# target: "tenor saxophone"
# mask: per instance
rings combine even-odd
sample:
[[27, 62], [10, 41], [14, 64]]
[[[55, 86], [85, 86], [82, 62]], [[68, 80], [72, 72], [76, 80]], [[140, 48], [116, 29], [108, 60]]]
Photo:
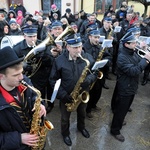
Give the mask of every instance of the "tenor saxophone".
[[[99, 53], [97, 57], [96, 62], [102, 60], [103, 55], [106, 49], [106, 47], [102, 49]], [[97, 79], [102, 79], [103, 77], [103, 72], [99, 71], [98, 74]], [[90, 87], [90, 91], [92, 89], [96, 81], [94, 82], [93, 83]]]
[[73, 102], [71, 103], [66, 103], [67, 109], [67, 111], [71, 112], [76, 110], [79, 105], [81, 102], [86, 103], [89, 101], [89, 93], [86, 91], [82, 91], [81, 93], [82, 88], [81, 85], [84, 81], [87, 75], [88, 70], [89, 72], [89, 67], [90, 63], [87, 59], [83, 58], [79, 53], [78, 56], [87, 63], [86, 64], [86, 65], [82, 72], [82, 73], [73, 90], [70, 95], [71, 95], [72, 99], [73, 97]]
[[41, 95], [40, 91], [35, 88], [32, 86], [31, 86], [24, 81], [22, 79], [21, 83], [26, 86], [32, 90], [37, 94], [37, 98], [36, 98], [34, 106], [35, 110], [34, 115], [33, 113], [33, 117], [32, 119], [30, 132], [31, 134], [35, 134], [39, 136], [39, 141], [35, 144], [37, 145], [31, 148], [33, 150], [41, 150], [43, 149], [45, 144], [46, 138], [48, 131], [54, 129], [54, 128], [53, 124], [49, 121], [48, 120], [44, 120], [43, 123], [41, 117], [39, 116], [40, 112], [41, 99]]

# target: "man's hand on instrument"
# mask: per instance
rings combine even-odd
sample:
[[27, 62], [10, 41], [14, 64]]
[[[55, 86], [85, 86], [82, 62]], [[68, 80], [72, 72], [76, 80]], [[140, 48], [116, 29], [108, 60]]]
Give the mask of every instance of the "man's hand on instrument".
[[33, 146], [31, 147], [36, 146], [37, 142], [39, 141], [39, 137], [37, 135], [28, 133], [23, 133], [21, 134], [21, 138], [22, 144], [24, 144], [29, 146]]
[[45, 106], [41, 104], [40, 107], [40, 116], [41, 118], [44, 114], [44, 117], [46, 117], [46, 110]]
[[72, 97], [70, 95], [66, 94], [62, 100], [62, 102], [67, 103], [72, 103], [73, 101]]
[[[41, 118], [44, 114], [44, 118], [46, 115], [46, 110], [45, 106], [41, 104], [40, 107], [40, 114], [39, 114]], [[35, 111], [35, 107], [31, 110], [34, 111]]]

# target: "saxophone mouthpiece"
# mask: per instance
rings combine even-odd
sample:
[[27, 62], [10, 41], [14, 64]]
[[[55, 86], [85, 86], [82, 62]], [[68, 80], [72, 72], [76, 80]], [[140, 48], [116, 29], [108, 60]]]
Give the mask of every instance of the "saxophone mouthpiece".
[[28, 86], [26, 82], [23, 80], [21, 80], [20, 83], [26, 86]]

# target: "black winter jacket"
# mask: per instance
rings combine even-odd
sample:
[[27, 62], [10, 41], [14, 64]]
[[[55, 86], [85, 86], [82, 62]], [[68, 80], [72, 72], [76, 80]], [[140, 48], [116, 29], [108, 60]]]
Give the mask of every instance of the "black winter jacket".
[[[50, 52], [51, 47], [49, 46], [47, 46], [45, 50], [44, 50], [38, 54], [33, 57], [37, 59], [37, 60], [41, 59], [41, 65], [35, 74], [31, 77], [31, 82], [32, 80], [33, 85], [41, 91], [46, 85], [48, 81], [49, 76], [54, 59], [51, 53]], [[28, 46], [25, 40], [22, 41], [16, 45], [14, 47], [15, 52], [16, 52], [19, 57], [22, 56], [26, 56], [29, 52], [29, 51], [33, 49], [34, 48], [28, 47]], [[36, 42], [37, 46], [39, 44], [39, 40], [37, 44]], [[35, 48], [36, 50], [36, 47]]]
[[[73, 60], [69, 60], [69, 55], [67, 49], [66, 51], [56, 58], [56, 59], [53, 65], [51, 73], [49, 80], [52, 87], [54, 87], [56, 80], [61, 79], [61, 83], [58, 91], [57, 96], [58, 99], [63, 99], [67, 93], [69, 96], [70, 94], [73, 90], [79, 78], [80, 77], [83, 70], [86, 65], [85, 61], [81, 60], [83, 59], [78, 58], [75, 64]], [[91, 55], [86, 53], [82, 52], [82, 57], [88, 59], [89, 61], [91, 66], [93, 66], [94, 61]], [[90, 80], [93, 80], [93, 77], [90, 76], [90, 75], [86, 77]], [[93, 82], [95, 81], [91, 81]], [[76, 66], [78, 67], [75, 67]], [[96, 78], [95, 79], [96, 81]]]
[[[29, 133], [29, 131], [28, 131], [23, 123], [23, 122], [16, 110], [10, 105], [7, 103], [2, 95], [1, 91], [0, 93], [0, 120], [1, 118], [0, 125], [0, 150], [29, 150], [31, 149], [27, 146], [23, 144], [22, 145], [21, 138], [21, 133]], [[33, 107], [33, 104], [35, 100], [35, 93], [32, 92], [31, 89], [27, 88], [24, 93], [25, 97], [27, 100], [28, 105], [27, 106], [29, 111], [28, 120], [31, 120], [32, 113], [31, 111]], [[32, 85], [29, 79], [25, 78], [24, 79], [28, 84]]]
[[118, 91], [119, 95], [122, 95], [127, 96], [136, 94], [138, 87], [139, 76], [147, 65], [146, 59], [142, 58], [142, 59], [131, 49], [130, 49], [123, 47], [123, 48], [120, 52], [118, 56], [117, 65], [117, 70], [118, 74], [117, 77], [117, 81]]

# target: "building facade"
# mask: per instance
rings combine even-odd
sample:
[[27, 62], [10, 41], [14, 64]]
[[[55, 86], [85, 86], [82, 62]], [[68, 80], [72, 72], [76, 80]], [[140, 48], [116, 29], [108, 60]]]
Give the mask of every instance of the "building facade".
[[[113, 4], [114, 10], [118, 9], [122, 1], [122, 0], [85, 0], [1, 0], [0, 4], [0, 8], [5, 8], [7, 12], [9, 9], [9, 7], [12, 3], [17, 4], [18, 2], [22, 3], [26, 10], [32, 14], [34, 14], [35, 11], [43, 10], [46, 14], [47, 13], [50, 11], [50, 7], [52, 4], [56, 4], [60, 10], [62, 15], [65, 13], [66, 8], [70, 8], [72, 11], [72, 13], [79, 11], [82, 9], [86, 12], [90, 13], [94, 12], [98, 12], [100, 14], [104, 13], [108, 8], [111, 4], [112, 6]], [[131, 5], [131, 4], [135, 5], [135, 11], [139, 11], [142, 14], [144, 11], [144, 7], [142, 4], [135, 2], [130, 2], [127, 4]], [[149, 10], [148, 13], [149, 15]]]

